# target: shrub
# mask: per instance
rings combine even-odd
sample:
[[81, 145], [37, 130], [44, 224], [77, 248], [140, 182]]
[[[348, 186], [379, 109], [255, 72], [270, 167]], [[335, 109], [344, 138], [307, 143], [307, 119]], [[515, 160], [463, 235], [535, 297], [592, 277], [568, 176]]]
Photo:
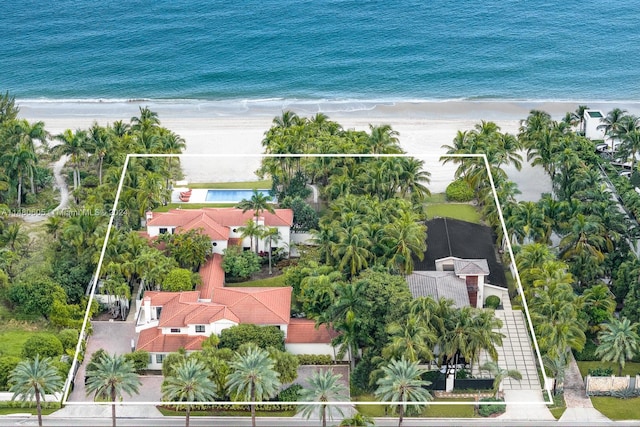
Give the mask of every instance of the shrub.
[[281, 330], [274, 326], [259, 326], [252, 324], [242, 324], [221, 330], [219, 347], [224, 348], [228, 348], [236, 352], [242, 344], [252, 343], [263, 349], [267, 349], [269, 347], [273, 347], [281, 351], [285, 351], [284, 344], [284, 334]]
[[40, 333], [30, 337], [24, 344], [22, 352], [23, 357], [30, 359], [35, 358], [38, 354], [42, 357], [52, 357], [54, 359], [63, 354], [64, 350], [61, 342], [56, 335], [48, 333]]
[[0, 390], [8, 390], [8, 377], [9, 375], [21, 361], [20, 358], [13, 356], [2, 356], [0, 359]]
[[634, 398], [634, 397], [638, 396], [638, 391], [635, 389], [629, 387], [629, 388], [622, 389], [616, 390], [611, 391], [611, 396], [614, 397], [625, 400], [626, 399]]
[[462, 179], [458, 179], [447, 186], [445, 194], [448, 201], [461, 202], [467, 202], [472, 200], [474, 196], [473, 190], [466, 181]]
[[291, 402], [298, 401], [300, 391], [303, 387], [299, 384], [294, 384], [281, 391], [278, 395], [276, 400], [283, 402]]
[[596, 356], [595, 353], [597, 347], [595, 343], [594, 343], [592, 339], [587, 339], [587, 340], [583, 349], [581, 352], [574, 351], [574, 356], [577, 361], [599, 361], [602, 359]]
[[[502, 404], [496, 404], [494, 405], [490, 404], [488, 405], [479, 405], [479, 409], [478, 412], [480, 416], [487, 417], [496, 414], [504, 413], [506, 409], [506, 405]], [[479, 400], [482, 402], [503, 402], [503, 399], [489, 398], [483, 398]]]
[[243, 251], [239, 246], [232, 246], [224, 250], [222, 268], [231, 280], [238, 280], [245, 279], [251, 276], [251, 274], [260, 270], [260, 257], [252, 251]]
[[190, 291], [193, 289], [192, 273], [190, 270], [181, 268], [175, 268], [170, 271], [165, 278], [162, 283], [162, 290], [171, 292]]
[[140, 373], [145, 370], [146, 370], [149, 362], [149, 352], [142, 350], [138, 350], [131, 353], [125, 354], [125, 360], [129, 361], [129, 360], [133, 362], [134, 369], [136, 373]]
[[485, 302], [485, 306], [488, 308], [496, 309], [500, 306], [501, 301], [499, 297], [495, 295], [491, 295], [486, 298]]
[[79, 337], [79, 331], [76, 329], [64, 329], [58, 334], [58, 338], [61, 342], [64, 350], [74, 350], [77, 345]]
[[329, 355], [305, 354], [298, 354], [297, 357], [300, 365], [329, 365], [333, 363], [332, 357]]
[[592, 376], [600, 376], [598, 377], [606, 376], [610, 376], [613, 374], [613, 370], [611, 368], [599, 367], [595, 367], [597, 368], [590, 369], [588, 370], [588, 374]]

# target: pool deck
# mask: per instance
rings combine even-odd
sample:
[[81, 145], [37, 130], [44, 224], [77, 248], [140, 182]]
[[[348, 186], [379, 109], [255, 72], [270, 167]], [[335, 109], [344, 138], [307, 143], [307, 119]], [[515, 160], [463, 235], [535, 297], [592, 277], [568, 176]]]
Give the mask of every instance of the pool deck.
[[171, 203], [206, 203], [206, 196], [209, 189], [192, 189], [191, 195], [188, 202], [184, 202], [180, 200], [180, 192], [184, 192], [190, 189], [187, 187], [174, 188], [171, 197]]

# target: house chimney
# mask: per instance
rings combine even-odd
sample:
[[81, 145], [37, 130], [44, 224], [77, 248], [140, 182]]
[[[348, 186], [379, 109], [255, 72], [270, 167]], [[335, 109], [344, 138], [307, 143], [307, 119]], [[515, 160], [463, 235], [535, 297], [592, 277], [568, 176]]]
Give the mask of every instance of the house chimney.
[[153, 212], [151, 211], [147, 211], [146, 214], [146, 220], [148, 221], [152, 219], [153, 219]]

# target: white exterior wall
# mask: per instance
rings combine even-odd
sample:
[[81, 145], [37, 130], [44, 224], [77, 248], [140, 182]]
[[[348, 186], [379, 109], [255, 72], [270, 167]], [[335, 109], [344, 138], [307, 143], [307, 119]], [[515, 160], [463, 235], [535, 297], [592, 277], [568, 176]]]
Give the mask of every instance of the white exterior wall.
[[165, 357], [171, 353], [149, 353], [150, 355], [150, 363], [148, 363], [148, 369], [153, 370], [161, 370], [162, 368], [162, 363], [157, 363], [156, 360], [156, 355], [161, 354]]
[[167, 229], [167, 233], [172, 234], [174, 234], [176, 226], [147, 226], [147, 234], [151, 237], [156, 237], [160, 235], [160, 230], [161, 228], [165, 228]]
[[484, 297], [482, 301], [484, 302], [489, 296], [494, 295], [500, 298], [502, 304], [504, 304], [504, 300], [509, 298], [508, 291], [507, 289], [503, 288], [493, 285], [488, 284], [484, 284], [483, 289], [483, 293]]
[[587, 110], [584, 115], [585, 123], [585, 136], [588, 138], [598, 140], [604, 140], [605, 138], [604, 129], [597, 129], [598, 126], [602, 124], [601, 118], [593, 118], [589, 116], [588, 111], [595, 111], [601, 114], [603, 119], [606, 115], [601, 111], [591, 110]]
[[[326, 355], [330, 355], [334, 361], [338, 350], [329, 344], [317, 343], [311, 343], [307, 344], [303, 343], [285, 343], [285, 350], [293, 354], [307, 354]], [[348, 358], [345, 354], [345, 357], [348, 361]]]
[[212, 252], [215, 254], [220, 254], [222, 255], [224, 250], [228, 247], [228, 241], [224, 240], [216, 240], [212, 241]]

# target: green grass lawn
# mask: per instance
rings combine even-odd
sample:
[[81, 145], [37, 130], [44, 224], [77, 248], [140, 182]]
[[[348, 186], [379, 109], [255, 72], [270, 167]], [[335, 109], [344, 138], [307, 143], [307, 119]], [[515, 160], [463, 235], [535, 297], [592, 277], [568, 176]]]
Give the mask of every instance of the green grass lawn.
[[481, 218], [480, 214], [475, 207], [469, 204], [461, 203], [435, 203], [433, 204], [427, 204], [426, 208], [427, 216], [430, 220], [436, 217], [443, 217], [461, 220], [477, 224], [481, 223]]
[[591, 397], [591, 400], [595, 408], [611, 420], [636, 420], [640, 419], [640, 397], [629, 399], [621, 399], [613, 397]]
[[[588, 375], [588, 369], [593, 369], [598, 367], [609, 368], [613, 369], [613, 375], [618, 375], [618, 365], [614, 363], [610, 362], [590, 361], [577, 361], [580, 372], [583, 377]], [[622, 372], [623, 376], [626, 375], [635, 376], [636, 374], [640, 374], [640, 363], [634, 362], [627, 362]]]
[[262, 180], [260, 181], [227, 182], [205, 183], [189, 183], [188, 186], [189, 188], [202, 189], [272, 189], [272, 184], [271, 180]]
[[[199, 410], [197, 411], [191, 411], [189, 415], [194, 416], [244, 416], [248, 417], [251, 416], [250, 411], [225, 411], [211, 410], [207, 411]], [[256, 417], [291, 417], [296, 414], [296, 410], [282, 411], [260, 411], [256, 410]], [[185, 415], [184, 411], [177, 411], [160, 406], [156, 408], [165, 416], [183, 416]]]
[[24, 344], [33, 334], [46, 331], [45, 327], [37, 323], [11, 321], [6, 322], [0, 322], [0, 341], [2, 350], [0, 354], [4, 355], [20, 357]]
[[[473, 404], [474, 399], [470, 398], [459, 398], [455, 399], [434, 399], [433, 402], [444, 403], [446, 404], [428, 405], [418, 417], [446, 418], [470, 418], [475, 417]], [[377, 417], [394, 416], [390, 408], [385, 415], [385, 405], [356, 405], [356, 409], [365, 416]], [[368, 402], [377, 400], [374, 395], [361, 395], [351, 398], [355, 401], [366, 401]], [[451, 404], [447, 406], [446, 402], [469, 402], [468, 405]]]
[[[36, 408], [18, 407], [6, 408], [0, 407], [0, 415], [21, 414], [25, 413], [29, 413], [34, 415], [38, 414]], [[58, 410], [57, 408], [53, 408], [49, 409], [42, 409], [42, 415], [49, 415], [54, 412]]]
[[158, 207], [153, 211], [158, 212], [167, 212], [172, 209], [195, 209], [220, 207], [224, 208], [229, 207], [235, 207], [237, 203], [170, 203], [165, 206]]
[[549, 406], [549, 409], [551, 413], [556, 419], [556, 420], [560, 418], [565, 411], [566, 410], [566, 406], [563, 395], [561, 394], [553, 396], [553, 404]]
[[257, 280], [238, 283], [226, 283], [225, 286], [228, 287], [282, 287], [286, 286], [284, 282], [284, 275], [280, 275], [270, 278]]

